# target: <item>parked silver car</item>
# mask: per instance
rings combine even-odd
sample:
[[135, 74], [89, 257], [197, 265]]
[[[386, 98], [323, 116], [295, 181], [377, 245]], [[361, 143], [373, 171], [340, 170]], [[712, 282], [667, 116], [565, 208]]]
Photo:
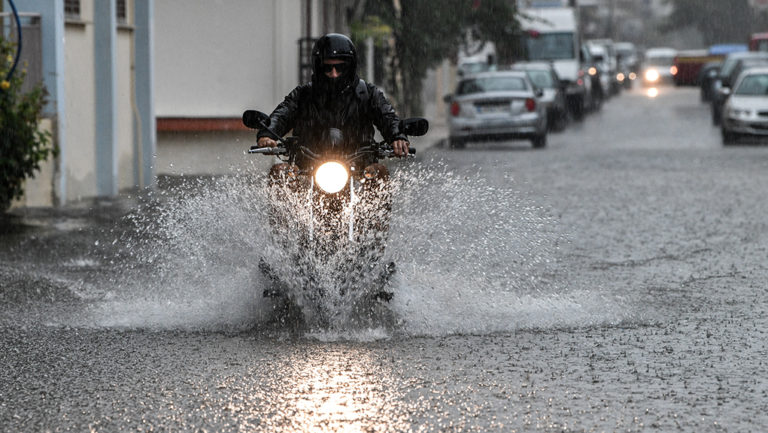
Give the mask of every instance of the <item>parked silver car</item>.
[[724, 105], [721, 126], [722, 138], [725, 145], [733, 143], [741, 135], [768, 136], [768, 67], [754, 67], [746, 70], [739, 75]]
[[546, 147], [547, 135], [547, 118], [544, 104], [542, 103], [543, 91], [534, 87], [525, 71], [497, 71], [477, 74], [459, 81], [455, 93], [445, 97], [448, 104], [449, 141], [450, 147], [464, 147], [467, 142], [474, 139], [493, 138], [522, 138], [531, 140], [534, 148]]
[[568, 116], [566, 103], [565, 88], [558, 76], [556, 71], [551, 63], [545, 62], [521, 62], [513, 65], [512, 70], [525, 70], [534, 86], [543, 90], [542, 103], [544, 104], [549, 128], [554, 131], [562, 131], [567, 126]]

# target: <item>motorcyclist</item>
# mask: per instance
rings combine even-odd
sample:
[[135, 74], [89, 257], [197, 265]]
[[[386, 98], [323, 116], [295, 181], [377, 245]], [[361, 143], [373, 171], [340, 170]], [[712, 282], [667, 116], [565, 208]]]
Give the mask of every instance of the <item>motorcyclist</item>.
[[[270, 115], [270, 129], [281, 137], [293, 130], [293, 135], [300, 137], [306, 144], [320, 141], [323, 133], [334, 127], [342, 131], [344, 137], [357, 146], [371, 143], [374, 138], [374, 124], [386, 141], [392, 144], [395, 155], [402, 157], [408, 154], [409, 144], [407, 138], [399, 129], [399, 119], [383, 92], [374, 85], [361, 80], [357, 74], [357, 51], [352, 41], [346, 35], [331, 33], [320, 38], [314, 45], [312, 52], [313, 72], [311, 82], [297, 87], [286, 96]], [[364, 174], [381, 179], [388, 179], [388, 169], [374, 160], [367, 160], [365, 164]], [[278, 138], [269, 131], [262, 130], [258, 134], [258, 147], [276, 147]], [[291, 167], [285, 163], [272, 166], [270, 177], [274, 179]]]

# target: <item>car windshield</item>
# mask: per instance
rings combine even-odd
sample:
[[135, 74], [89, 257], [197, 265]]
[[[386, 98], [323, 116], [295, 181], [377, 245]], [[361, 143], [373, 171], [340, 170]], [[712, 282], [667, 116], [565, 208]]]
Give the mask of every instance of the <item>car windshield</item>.
[[657, 57], [648, 57], [646, 63], [650, 66], [670, 66], [674, 64], [674, 57], [670, 56], [661, 56]]
[[768, 58], [768, 56], [764, 57], [763, 58], [763, 54], [754, 54], [749, 53], [736, 56], [728, 56], [725, 60], [721, 68], [721, 75], [726, 76], [730, 75], [737, 66], [742, 63], [747, 59]]
[[571, 59], [575, 58], [574, 44], [574, 37], [572, 33], [547, 33], [539, 34], [535, 37], [531, 36], [526, 37], [525, 41], [525, 45], [529, 60], [554, 60]]
[[496, 91], [518, 91], [528, 89], [525, 80], [519, 77], [512, 77], [507, 76], [503, 77], [485, 77], [468, 79], [460, 82], [457, 92], [458, 95]]
[[552, 75], [549, 71], [545, 70], [528, 70], [527, 73], [534, 85], [540, 88], [554, 88], [555, 84]]
[[768, 95], [768, 74], [754, 74], [745, 76], [736, 90], [735, 90], [734, 94], [739, 95], [756, 96], [758, 95], [763, 96]]
[[617, 48], [616, 50], [617, 54], [622, 56], [623, 57], [629, 57], [635, 55], [635, 51], [633, 49], [629, 48]]
[[464, 63], [459, 67], [462, 72], [466, 74], [472, 74], [486, 71], [490, 69], [490, 65], [488, 63], [475, 62], [471, 63]]

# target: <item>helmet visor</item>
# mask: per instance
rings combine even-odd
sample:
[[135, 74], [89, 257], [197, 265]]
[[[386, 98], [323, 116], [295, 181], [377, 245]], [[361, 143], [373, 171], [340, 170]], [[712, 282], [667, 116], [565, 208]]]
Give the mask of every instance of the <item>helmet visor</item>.
[[326, 74], [330, 74], [335, 69], [339, 75], [343, 75], [348, 72], [350, 68], [350, 64], [348, 62], [339, 63], [331, 64], [324, 63], [321, 67], [322, 72]]

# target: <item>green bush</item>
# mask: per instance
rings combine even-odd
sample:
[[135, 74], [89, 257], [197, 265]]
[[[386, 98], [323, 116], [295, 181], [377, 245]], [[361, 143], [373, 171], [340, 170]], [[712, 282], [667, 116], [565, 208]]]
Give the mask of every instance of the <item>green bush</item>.
[[47, 131], [40, 131], [39, 126], [42, 115], [42, 110], [47, 100], [47, 93], [41, 83], [27, 93], [21, 94], [21, 87], [26, 75], [25, 71], [17, 67], [14, 74], [10, 79], [6, 78], [14, 60], [14, 44], [0, 37], [0, 213], [10, 208], [11, 200], [22, 197], [25, 178], [32, 177], [40, 168], [40, 163], [52, 155], [56, 156], [58, 149], [54, 146], [49, 146], [51, 142], [51, 134]]

